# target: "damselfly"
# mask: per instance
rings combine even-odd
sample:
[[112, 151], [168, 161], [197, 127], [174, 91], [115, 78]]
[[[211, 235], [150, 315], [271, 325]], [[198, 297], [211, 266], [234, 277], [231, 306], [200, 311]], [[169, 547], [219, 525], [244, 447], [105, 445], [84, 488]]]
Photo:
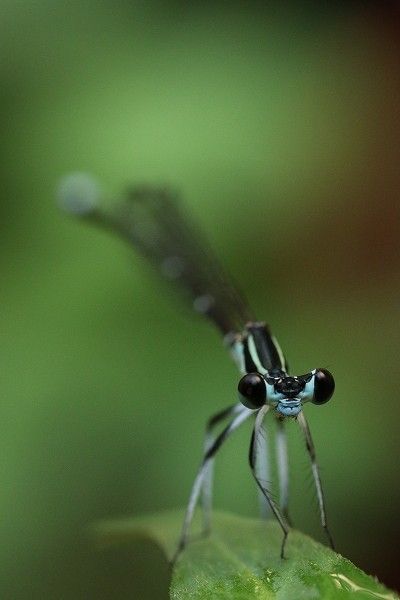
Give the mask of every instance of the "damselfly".
[[[186, 295], [195, 310], [209, 319], [218, 329], [240, 372], [241, 377], [238, 386], [239, 401], [212, 416], [207, 423], [203, 457], [191, 491], [174, 561], [187, 545], [189, 531], [196, 507], [201, 498], [204, 532], [209, 531], [212, 502], [213, 465], [216, 453], [235, 430], [249, 418], [255, 417], [249, 452], [250, 467], [261, 495], [278, 521], [283, 533], [280, 556], [284, 557], [285, 545], [290, 527], [288, 508], [289, 473], [285, 421], [290, 418], [296, 420], [304, 436], [316, 490], [322, 526], [333, 548], [333, 541], [328, 529], [324, 497], [314, 445], [303, 409], [305, 403], [324, 404], [331, 398], [335, 386], [333, 377], [326, 369], [317, 368], [303, 375], [290, 375], [285, 356], [266, 323], [257, 320], [242, 296], [211, 251], [205, 239], [184, 212], [175, 194], [167, 190], [143, 186], [130, 189], [122, 202], [110, 211], [101, 209], [97, 201], [98, 192], [94, 182], [82, 174], [66, 178], [60, 187], [60, 201], [65, 209], [118, 234], [134, 246], [137, 252], [144, 256], [163, 277], [174, 282]], [[264, 418], [268, 412], [272, 412], [276, 425], [277, 466], [281, 501], [275, 501], [264, 476], [268, 465], [263, 430]], [[228, 422], [218, 434], [214, 434], [215, 426]]]

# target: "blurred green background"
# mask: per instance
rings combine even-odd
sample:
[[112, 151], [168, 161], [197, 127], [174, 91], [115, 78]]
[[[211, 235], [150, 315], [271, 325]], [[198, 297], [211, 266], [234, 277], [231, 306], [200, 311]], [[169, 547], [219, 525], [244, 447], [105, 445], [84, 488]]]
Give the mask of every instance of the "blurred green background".
[[[245, 290], [259, 317], [270, 322], [296, 374], [323, 365], [334, 372], [338, 387], [333, 401], [324, 407], [307, 406], [325, 485], [331, 527], [340, 552], [393, 587], [400, 587], [397, 563], [399, 486], [397, 461], [400, 407], [398, 364], [399, 351], [399, 138], [400, 128], [399, 13], [389, 3], [205, 3], [101, 1], [15, 2], [2, 0], [0, 5], [1, 243], [0, 349], [1, 383], [0, 489], [2, 598], [166, 598], [167, 572], [157, 551], [140, 545], [113, 552], [94, 552], [84, 530], [94, 520], [184, 506], [200, 457], [203, 427], [207, 416], [236, 400], [237, 373], [212, 327], [190, 313], [119, 241], [60, 214], [54, 202], [57, 180], [75, 169], [97, 175], [112, 198], [131, 182], [169, 183], [181, 189], [189, 210], [202, 225], [220, 257]], [[255, 516], [257, 509], [256, 491], [247, 466], [248, 426], [225, 447], [217, 465], [216, 505], [221, 508]], [[305, 454], [295, 427], [291, 426], [293, 514], [298, 527], [322, 539]]]

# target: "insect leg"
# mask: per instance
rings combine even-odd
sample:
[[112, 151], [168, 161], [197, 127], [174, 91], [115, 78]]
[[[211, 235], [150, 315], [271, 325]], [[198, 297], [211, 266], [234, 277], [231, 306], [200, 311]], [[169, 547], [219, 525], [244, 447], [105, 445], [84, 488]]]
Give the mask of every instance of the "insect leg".
[[259, 488], [265, 497], [269, 504], [282, 529], [284, 535], [281, 547], [281, 558], [284, 558], [284, 553], [286, 541], [289, 531], [289, 526], [286, 522], [279, 508], [275, 502], [270, 492], [259, 478], [257, 474], [257, 467], [256, 469], [258, 454], [258, 447], [260, 435], [262, 435], [262, 423], [264, 418], [270, 407], [266, 405], [259, 410], [257, 415], [250, 444], [249, 459], [251, 469], [256, 482]]
[[254, 411], [248, 410], [241, 411], [223, 430], [217, 437], [205, 454], [193, 484], [189, 499], [178, 545], [175, 553], [171, 562], [173, 565], [187, 544], [188, 538], [188, 534], [190, 526], [201, 490], [206, 472], [209, 464], [221, 446], [226, 440]]
[[[205, 472], [202, 487], [203, 530], [203, 534], [208, 534], [211, 529], [211, 518], [212, 506], [213, 484], [214, 458], [211, 458], [208, 463]], [[222, 421], [227, 418], [248, 410], [240, 403], [228, 407], [212, 416], [207, 422], [206, 427], [204, 445], [204, 450], [205, 456], [210, 449], [215, 441], [215, 436], [213, 433], [214, 428]]]
[[297, 415], [297, 420], [304, 435], [307, 449], [311, 462], [312, 472], [315, 484], [319, 507], [321, 523], [330, 545], [333, 550], [334, 548], [333, 539], [328, 528], [327, 522], [325, 502], [319, 470], [316, 460], [316, 455], [315, 448], [307, 421], [302, 411]]
[[280, 498], [280, 504], [281, 510], [288, 524], [292, 526], [291, 520], [289, 516], [288, 508], [289, 498], [289, 474], [288, 461], [287, 438], [285, 424], [282, 419], [277, 419], [276, 448], [277, 468], [279, 484]]
[[[262, 426], [258, 442], [258, 453], [256, 466], [257, 478], [265, 484], [263, 485], [268, 485], [271, 479], [271, 474], [270, 470], [268, 442], [267, 433], [266, 429]], [[271, 508], [263, 492], [258, 488], [259, 504], [259, 513], [261, 518], [265, 519], [271, 516]]]

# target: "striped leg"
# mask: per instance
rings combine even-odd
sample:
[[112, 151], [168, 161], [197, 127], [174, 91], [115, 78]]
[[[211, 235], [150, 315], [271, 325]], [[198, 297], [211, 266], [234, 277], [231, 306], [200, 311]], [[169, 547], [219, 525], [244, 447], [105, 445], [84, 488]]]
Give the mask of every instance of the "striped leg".
[[254, 411], [246, 409], [246, 411], [241, 411], [223, 430], [217, 437], [211, 446], [205, 454], [192, 487], [179, 541], [176, 551], [171, 563], [174, 564], [187, 544], [189, 530], [202, 487], [204, 479], [208, 466], [221, 446], [226, 440]]
[[[202, 487], [203, 531], [203, 533], [208, 534], [211, 529], [211, 518], [212, 506], [213, 484], [214, 458], [211, 458], [206, 467]], [[204, 443], [204, 450], [205, 456], [210, 449], [215, 441], [215, 435], [213, 435], [213, 429], [222, 421], [227, 418], [248, 410], [241, 403], [237, 403], [212, 416], [207, 422]]]
[[[257, 459], [256, 468], [257, 478], [267, 486], [268, 486], [271, 480], [271, 476], [269, 460], [269, 454], [267, 432], [263, 426], [259, 437], [258, 448], [259, 451]], [[259, 511], [260, 517], [264, 519], [271, 517], [271, 508], [263, 492], [258, 488]]]
[[307, 449], [311, 460], [312, 471], [316, 488], [320, 514], [321, 523], [330, 545], [332, 549], [334, 549], [334, 545], [332, 537], [328, 528], [327, 521], [325, 503], [321, 480], [318, 465], [316, 461], [316, 453], [310, 430], [306, 419], [302, 411], [297, 415], [297, 420], [304, 435]]
[[287, 439], [284, 421], [277, 418], [276, 448], [277, 468], [279, 485], [280, 499], [280, 505], [282, 513], [290, 527], [292, 524], [288, 511], [289, 493], [289, 477], [288, 460]]
[[289, 531], [289, 527], [281, 513], [279, 508], [274, 501], [271, 494], [268, 489], [264, 486], [262, 481], [258, 478], [256, 464], [257, 466], [258, 448], [260, 436], [262, 433], [262, 423], [264, 418], [270, 407], [266, 405], [259, 410], [257, 415], [250, 446], [249, 459], [251, 470], [258, 486], [268, 502], [272, 511], [277, 519], [282, 529], [284, 535], [281, 547], [281, 558], [284, 558], [285, 545]]

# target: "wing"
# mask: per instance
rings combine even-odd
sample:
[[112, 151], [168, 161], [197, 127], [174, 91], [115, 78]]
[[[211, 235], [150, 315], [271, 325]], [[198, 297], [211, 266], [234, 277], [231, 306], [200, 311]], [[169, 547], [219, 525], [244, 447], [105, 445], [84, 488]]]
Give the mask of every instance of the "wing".
[[164, 278], [175, 283], [191, 302], [194, 309], [208, 318], [224, 335], [241, 331], [246, 323], [255, 320], [244, 299], [211, 250], [204, 236], [186, 214], [176, 194], [168, 190], [142, 186], [130, 189], [124, 201], [109, 213], [96, 209], [85, 215], [104, 227], [113, 230], [132, 244], [138, 252], [146, 258]]

